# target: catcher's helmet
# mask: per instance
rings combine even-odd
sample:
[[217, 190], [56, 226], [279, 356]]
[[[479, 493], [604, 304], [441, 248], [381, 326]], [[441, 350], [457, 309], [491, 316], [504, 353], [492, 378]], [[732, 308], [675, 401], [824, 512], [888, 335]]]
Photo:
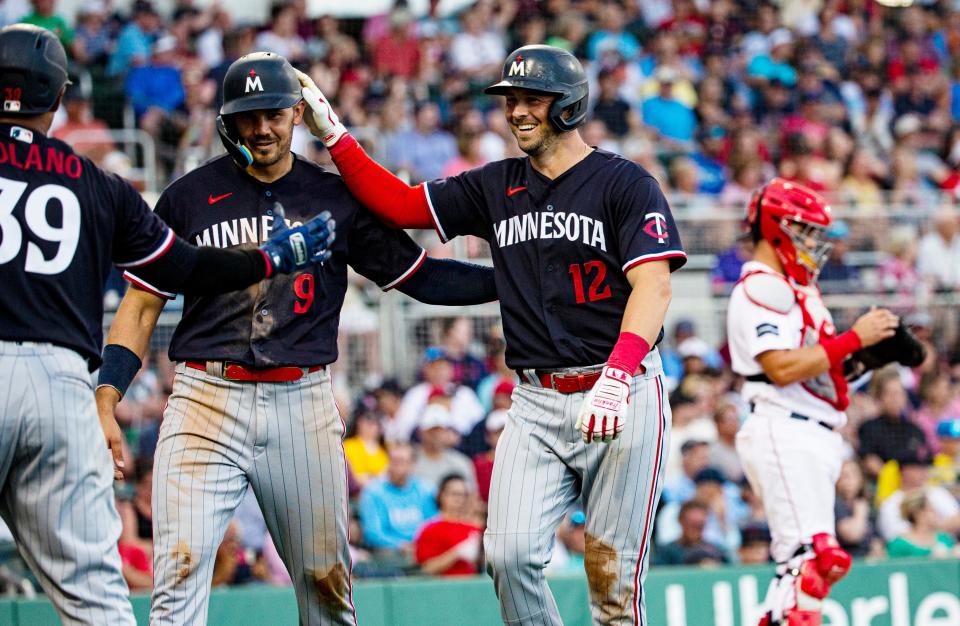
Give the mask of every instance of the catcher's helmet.
[[[508, 56], [503, 67], [501, 81], [486, 88], [485, 93], [495, 95], [506, 95], [511, 88], [519, 88], [554, 94], [558, 96], [549, 109], [549, 121], [561, 131], [571, 131], [583, 123], [587, 114], [588, 82], [582, 66], [575, 56], [561, 48], [545, 45], [529, 45], [517, 49]], [[564, 112], [568, 112], [568, 116], [564, 118]]]
[[801, 285], [808, 285], [815, 280], [826, 257], [833, 246], [826, 239], [826, 230], [832, 222], [832, 211], [822, 196], [805, 186], [779, 178], [774, 178], [754, 193], [748, 207], [747, 222], [751, 229], [754, 241], [765, 240], [773, 247], [787, 275]]
[[67, 58], [63, 47], [55, 35], [47, 30], [30, 24], [16, 24], [0, 29], [0, 100], [2, 104], [2, 115], [24, 116], [37, 115], [50, 111], [56, 102], [62, 88], [70, 83], [67, 72]]
[[225, 148], [239, 166], [245, 168], [253, 163], [253, 158], [247, 147], [241, 144], [229, 116], [242, 112], [263, 109], [280, 109], [292, 107], [302, 100], [301, 87], [294, 69], [284, 57], [268, 52], [256, 52], [244, 56], [232, 63], [224, 77], [223, 90], [224, 101], [216, 121], [218, 133]]

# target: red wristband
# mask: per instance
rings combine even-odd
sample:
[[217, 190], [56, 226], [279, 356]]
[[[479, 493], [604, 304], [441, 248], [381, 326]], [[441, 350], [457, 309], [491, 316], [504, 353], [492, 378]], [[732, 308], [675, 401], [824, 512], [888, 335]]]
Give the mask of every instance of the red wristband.
[[269, 278], [273, 272], [272, 264], [266, 252], [262, 249], [258, 249], [263, 258], [265, 266], [265, 274], [264, 278]]
[[651, 349], [649, 343], [642, 337], [636, 334], [628, 332], [621, 332], [617, 342], [607, 361], [607, 365], [619, 368], [631, 374], [635, 373], [638, 369], [642, 361]]
[[853, 330], [849, 330], [835, 337], [821, 340], [821, 346], [824, 348], [832, 369], [842, 363], [845, 358], [854, 352], [862, 348], [862, 344], [858, 335]]

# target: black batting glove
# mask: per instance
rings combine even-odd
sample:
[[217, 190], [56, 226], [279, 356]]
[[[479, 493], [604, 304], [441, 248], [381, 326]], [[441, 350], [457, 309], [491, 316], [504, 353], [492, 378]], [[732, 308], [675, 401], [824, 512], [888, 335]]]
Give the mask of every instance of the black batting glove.
[[284, 219], [285, 214], [282, 205], [278, 202], [273, 205], [274, 219], [269, 238], [260, 248], [265, 254], [270, 266], [270, 273], [290, 273], [315, 263], [321, 263], [329, 259], [332, 254], [330, 248], [335, 240], [335, 221], [328, 210], [304, 224], [292, 229], [287, 226]]

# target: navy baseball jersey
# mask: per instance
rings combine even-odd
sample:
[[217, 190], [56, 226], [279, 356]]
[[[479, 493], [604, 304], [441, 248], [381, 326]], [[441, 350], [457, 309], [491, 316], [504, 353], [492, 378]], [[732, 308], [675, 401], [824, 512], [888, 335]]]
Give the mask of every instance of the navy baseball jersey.
[[68, 144], [16, 125], [0, 124], [0, 340], [45, 342], [77, 351], [87, 362], [91, 371], [99, 367], [102, 339], [103, 287], [112, 263], [124, 269], [150, 263], [164, 254], [174, 242], [174, 234], [151, 210], [134, 188], [117, 176], [103, 172], [87, 158], [76, 155]]
[[[192, 244], [222, 247], [257, 246], [268, 238], [273, 219], [271, 206], [279, 200], [292, 227], [301, 224], [327, 209], [336, 221], [337, 235], [330, 260], [296, 274], [274, 276], [247, 289], [216, 296], [188, 296], [170, 346], [170, 360], [213, 360], [238, 362], [252, 367], [307, 366], [332, 363], [336, 360], [339, 317], [347, 284], [347, 265], [385, 289], [394, 288], [415, 272], [427, 254], [403, 232], [387, 228], [357, 203], [339, 177], [294, 154], [292, 170], [272, 183], [263, 183], [240, 170], [228, 156], [219, 157], [176, 180], [161, 195], [155, 212], [179, 235]], [[124, 275], [133, 283], [163, 297], [172, 298], [129, 271]]]
[[618, 339], [622, 318], [631, 289], [625, 272], [646, 261], [668, 259], [674, 271], [686, 262], [678, 231], [665, 198], [656, 180], [640, 166], [613, 153], [597, 149], [553, 181], [535, 170], [527, 157], [497, 161], [450, 178], [429, 182], [425, 190], [437, 231], [443, 241], [459, 235], [473, 234], [490, 242], [507, 346], [506, 359], [511, 368], [558, 368], [604, 363]]

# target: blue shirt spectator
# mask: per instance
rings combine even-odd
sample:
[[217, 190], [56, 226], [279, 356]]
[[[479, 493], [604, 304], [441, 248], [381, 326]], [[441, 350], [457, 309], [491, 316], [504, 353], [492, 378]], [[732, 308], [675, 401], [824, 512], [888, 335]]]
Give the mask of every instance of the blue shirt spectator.
[[125, 86], [126, 93], [137, 117], [141, 117], [149, 108], [155, 107], [171, 113], [182, 105], [185, 99], [185, 93], [182, 83], [180, 70], [172, 64], [172, 54], [176, 46], [176, 40], [172, 37], [163, 37], [154, 47], [153, 59], [149, 65], [132, 68], [128, 74]]
[[439, 128], [439, 109], [435, 103], [424, 103], [419, 106], [416, 113], [415, 128], [398, 132], [386, 147], [387, 158], [395, 169], [406, 169], [415, 181], [433, 180], [440, 177], [445, 164], [458, 155], [456, 141], [451, 134]]
[[386, 479], [378, 479], [371, 482], [364, 488], [359, 501], [359, 512], [361, 527], [365, 543], [375, 549], [397, 550], [412, 542], [419, 530], [427, 520], [437, 514], [437, 508], [432, 491], [423, 483], [412, 476], [414, 465], [412, 448], [407, 444], [396, 444], [390, 448]]
[[107, 68], [108, 76], [120, 76], [124, 74], [133, 66], [142, 65], [150, 60], [151, 47], [160, 24], [160, 18], [151, 5], [147, 2], [137, 2], [134, 6], [133, 20], [123, 28], [118, 37], [114, 51], [109, 60]]
[[654, 128], [664, 137], [686, 142], [692, 140], [696, 126], [696, 119], [692, 110], [680, 102], [669, 97], [663, 97], [663, 87], [660, 94], [645, 101], [642, 106], [643, 120], [645, 124]]
[[596, 60], [606, 52], [614, 52], [624, 59], [635, 59], [643, 49], [634, 35], [623, 30], [625, 20], [622, 7], [617, 3], [608, 2], [602, 5], [599, 14], [599, 27], [589, 38], [586, 45], [586, 55], [591, 60]]

